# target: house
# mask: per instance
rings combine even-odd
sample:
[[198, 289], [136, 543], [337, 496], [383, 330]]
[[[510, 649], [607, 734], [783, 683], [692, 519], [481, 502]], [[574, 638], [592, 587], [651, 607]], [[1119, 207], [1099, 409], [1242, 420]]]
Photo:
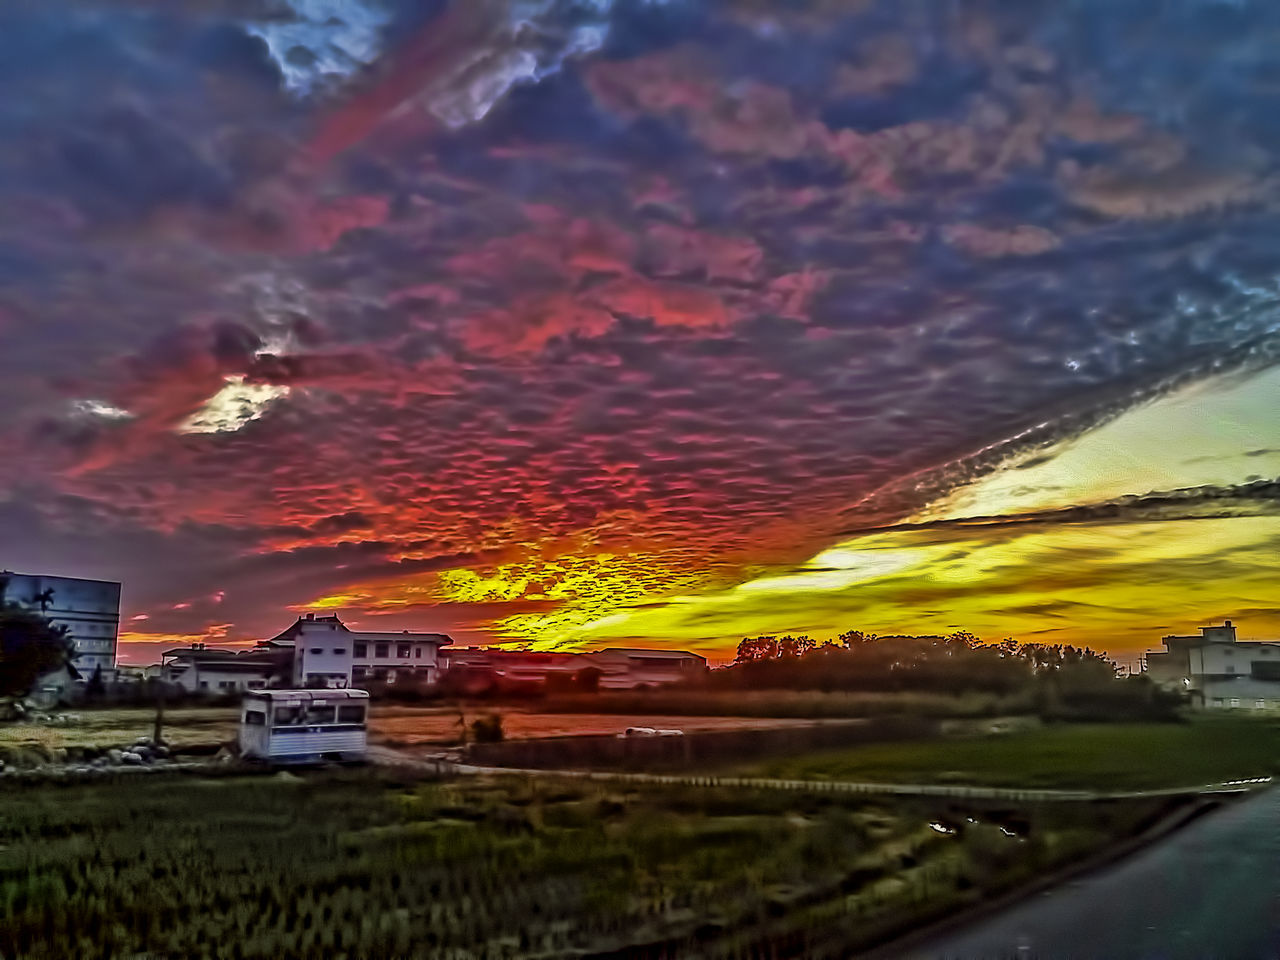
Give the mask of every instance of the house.
[[231, 693], [284, 685], [290, 677], [291, 653], [258, 646], [249, 650], [238, 651], [224, 648], [209, 648], [203, 643], [194, 643], [190, 647], [167, 650], [162, 655], [159, 676], [191, 693]]
[[440, 648], [453, 642], [447, 635], [435, 633], [351, 631], [336, 615], [320, 616], [310, 613], [301, 617], [280, 635], [264, 643], [279, 649], [291, 649], [293, 662], [292, 683], [299, 688], [344, 688], [368, 683], [435, 682], [440, 674]]
[[1170, 635], [1162, 639], [1163, 651], [1150, 653], [1145, 658], [1146, 675], [1166, 689], [1180, 689], [1188, 692], [1195, 706], [1205, 709], [1280, 710], [1280, 642], [1238, 641], [1235, 626], [1228, 620], [1221, 625], [1202, 627], [1199, 635], [1184, 636]]
[[605, 648], [590, 655], [591, 665], [601, 671], [599, 686], [601, 690], [631, 689], [650, 686], [657, 686], [692, 679], [707, 671], [707, 658], [686, 651], [637, 648]]

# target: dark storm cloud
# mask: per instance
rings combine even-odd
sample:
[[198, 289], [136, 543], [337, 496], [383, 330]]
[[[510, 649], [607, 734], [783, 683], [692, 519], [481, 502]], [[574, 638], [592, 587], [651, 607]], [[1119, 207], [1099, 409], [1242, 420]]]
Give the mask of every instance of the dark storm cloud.
[[[713, 579], [757, 563], [798, 558], [848, 525], [842, 511], [856, 503], [861, 523], [890, 523], [1025, 445], [1070, 436], [1143, 398], [1225, 367], [1275, 362], [1277, 93], [1265, 53], [1280, 36], [1280, 11], [1249, 3], [708, 3], [699, 0], [445, 4], [350, 3], [329, 18], [292, 3], [68, 2], [12, 5], [0, 17], [0, 173], [0, 388], [13, 457], [0, 466], [0, 485], [41, 504], [46, 524], [67, 527], [80, 508], [122, 530], [120, 565], [141, 581], [158, 557], [193, 551], [201, 562], [157, 583], [225, 581], [224, 617], [373, 578], [464, 564], [548, 540], [638, 546]], [[237, 431], [185, 435], [180, 427], [229, 382], [266, 390]], [[12, 565], [55, 559], [30, 544], [43, 526], [3, 539]], [[240, 569], [278, 563], [271, 590], [234, 585]], [[205, 557], [209, 530], [237, 530], [224, 558]]]

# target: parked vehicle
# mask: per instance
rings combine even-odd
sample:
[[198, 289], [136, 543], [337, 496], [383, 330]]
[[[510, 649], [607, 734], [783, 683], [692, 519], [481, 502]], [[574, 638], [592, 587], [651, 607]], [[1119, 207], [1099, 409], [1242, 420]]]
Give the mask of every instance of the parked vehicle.
[[275, 763], [364, 760], [367, 747], [367, 716], [369, 695], [367, 691], [355, 689], [328, 689], [324, 690], [259, 690], [246, 693], [243, 699], [238, 744], [243, 757]]

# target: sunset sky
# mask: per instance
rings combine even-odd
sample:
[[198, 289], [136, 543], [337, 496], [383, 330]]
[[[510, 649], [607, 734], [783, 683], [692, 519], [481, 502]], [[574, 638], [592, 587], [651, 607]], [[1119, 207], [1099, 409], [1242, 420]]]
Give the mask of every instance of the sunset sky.
[[1280, 639], [1280, 3], [1263, 0], [735, 0], [9, 0], [0, 12], [0, 569], [123, 581], [122, 660], [145, 663], [176, 642], [239, 643], [276, 634], [304, 610], [335, 612], [361, 628], [443, 630], [461, 644], [670, 645], [724, 658], [743, 636], [765, 633], [950, 632], [1089, 645], [1127, 659], [1170, 633], [1231, 617], [1244, 638]]

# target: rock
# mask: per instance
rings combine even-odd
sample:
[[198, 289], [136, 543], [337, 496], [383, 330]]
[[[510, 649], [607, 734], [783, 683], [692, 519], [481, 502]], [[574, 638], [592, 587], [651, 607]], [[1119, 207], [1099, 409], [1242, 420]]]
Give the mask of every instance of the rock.
[[136, 766], [144, 763], [143, 757], [139, 753], [132, 751], [123, 751], [121, 755], [121, 762], [126, 765]]
[[67, 764], [69, 757], [69, 750], [65, 747], [55, 747], [50, 752], [50, 759], [52, 763], [59, 764]]
[[150, 738], [146, 736], [142, 736], [135, 739], [133, 743], [134, 747], [141, 746], [151, 746], [152, 742]]
[[213, 758], [215, 762], [225, 764], [233, 762], [235, 758], [229, 747], [223, 746], [218, 751]]
[[117, 764], [122, 763], [123, 751], [115, 748], [111, 748], [106, 751], [106, 755], [109, 762], [113, 764]]
[[170, 751], [168, 747], [163, 745], [153, 747], [152, 752], [155, 757], [162, 760], [170, 757]]

